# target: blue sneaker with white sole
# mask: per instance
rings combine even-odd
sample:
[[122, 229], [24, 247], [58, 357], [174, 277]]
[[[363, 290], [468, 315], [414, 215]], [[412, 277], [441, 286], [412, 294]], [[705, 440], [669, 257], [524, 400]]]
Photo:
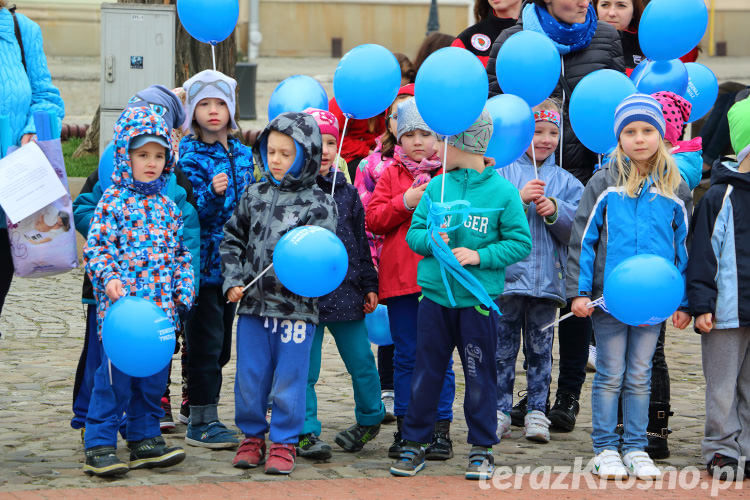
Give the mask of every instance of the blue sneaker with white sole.
[[189, 445], [214, 449], [228, 449], [235, 448], [239, 445], [239, 441], [234, 433], [227, 428], [224, 424], [217, 420], [206, 424], [189, 424], [186, 433], [185, 441]]

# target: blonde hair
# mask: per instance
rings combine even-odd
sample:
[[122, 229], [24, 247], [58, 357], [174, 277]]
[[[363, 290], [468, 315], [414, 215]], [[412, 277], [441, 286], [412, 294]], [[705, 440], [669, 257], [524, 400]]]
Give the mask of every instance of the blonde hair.
[[0, 0], [0, 8], [2, 8], [6, 7], [7, 3], [7, 0]]
[[681, 177], [677, 165], [666, 147], [664, 140], [660, 138], [656, 152], [648, 161], [648, 173], [643, 175], [638, 168], [629, 161], [619, 142], [614, 153], [615, 165], [618, 170], [618, 178], [617, 185], [625, 188], [625, 193], [630, 197], [635, 198], [644, 180], [648, 177], [652, 177], [654, 185], [661, 194], [668, 197], [673, 197], [681, 182]]
[[560, 105], [555, 99], [551, 98], [547, 98], [538, 105], [533, 107], [532, 110], [533, 112], [544, 111], [552, 111], [556, 112], [560, 115]]

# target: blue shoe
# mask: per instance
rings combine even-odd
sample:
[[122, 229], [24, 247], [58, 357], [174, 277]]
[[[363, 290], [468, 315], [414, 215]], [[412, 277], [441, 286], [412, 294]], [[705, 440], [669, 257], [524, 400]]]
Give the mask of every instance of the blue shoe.
[[234, 433], [218, 420], [210, 423], [196, 425], [190, 424], [188, 425], [185, 439], [186, 443], [193, 446], [204, 447], [214, 449], [226, 449], [235, 448], [240, 444]]
[[415, 475], [424, 468], [425, 462], [425, 451], [421, 444], [405, 440], [401, 446], [399, 459], [394, 462], [390, 468], [390, 473], [395, 476], [406, 477], [411, 477]]

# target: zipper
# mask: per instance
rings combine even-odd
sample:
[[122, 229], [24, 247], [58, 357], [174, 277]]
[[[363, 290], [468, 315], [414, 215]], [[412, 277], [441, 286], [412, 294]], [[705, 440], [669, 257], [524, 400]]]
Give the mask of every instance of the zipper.
[[[270, 231], [270, 224], [275, 208], [278, 199], [279, 193], [278, 189], [274, 188], [274, 192], [270, 208], [264, 227], [266, 231]], [[259, 272], [266, 268], [265, 253], [266, 242], [268, 238], [268, 235], [262, 235], [261, 242], [260, 257], [261, 255], [261, 264], [257, 272]], [[266, 306], [264, 298], [263, 279], [262, 277], [258, 282], [258, 288], [259, 286], [261, 309], [260, 316], [263, 316]]]

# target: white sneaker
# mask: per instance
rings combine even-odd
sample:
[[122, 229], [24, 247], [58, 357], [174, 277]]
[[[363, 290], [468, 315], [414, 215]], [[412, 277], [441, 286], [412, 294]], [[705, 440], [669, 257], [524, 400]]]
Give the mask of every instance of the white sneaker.
[[511, 438], [511, 416], [503, 411], [497, 411], [497, 419], [498, 423], [497, 430], [497, 435], [501, 438]]
[[383, 421], [385, 423], [392, 422], [396, 420], [394, 413], [394, 391], [382, 391], [381, 396], [381, 400], [384, 406], [385, 410], [385, 415]]
[[525, 438], [528, 440], [543, 443], [548, 443], [550, 439], [549, 427], [551, 423], [544, 413], [537, 410], [535, 410], [528, 413], [525, 417], [524, 422]]
[[660, 478], [662, 474], [660, 470], [655, 465], [653, 461], [645, 451], [632, 451], [623, 456], [623, 462], [629, 473], [634, 475], [639, 479], [651, 480]]
[[596, 346], [589, 345], [589, 350], [587, 363], [586, 370], [594, 372], [596, 371], [597, 351]]
[[595, 456], [593, 473], [604, 479], [610, 480], [623, 479], [627, 478], [628, 472], [618, 452], [613, 450], [605, 450]]

